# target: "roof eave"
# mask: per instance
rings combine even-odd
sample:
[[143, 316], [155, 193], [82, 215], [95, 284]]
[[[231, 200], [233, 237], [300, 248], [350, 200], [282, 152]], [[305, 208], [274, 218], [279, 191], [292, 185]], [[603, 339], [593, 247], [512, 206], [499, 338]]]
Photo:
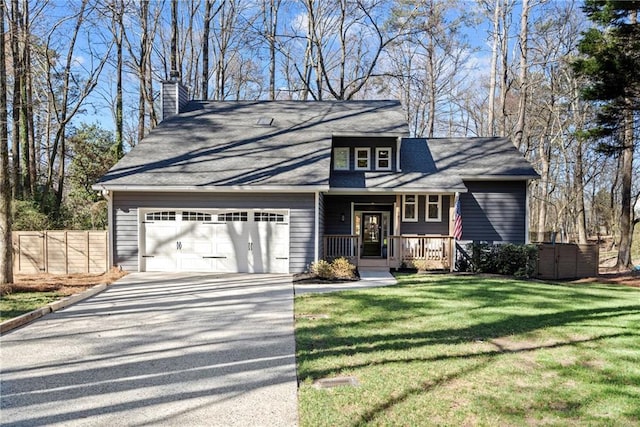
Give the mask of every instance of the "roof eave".
[[534, 174], [536, 175], [478, 175], [460, 176], [461, 179], [465, 181], [521, 181], [541, 179], [540, 175]]
[[375, 193], [379, 194], [381, 193], [404, 194], [427, 193], [433, 194], [438, 193], [457, 193], [469, 192], [465, 187], [451, 187], [447, 188], [443, 187], [407, 187], [385, 188], [346, 188], [330, 188], [327, 192], [328, 194], [337, 195], [343, 194], [346, 195], [368, 193]]
[[129, 192], [153, 192], [160, 193], [189, 191], [192, 192], [216, 192], [220, 193], [233, 192], [271, 193], [275, 192], [284, 193], [306, 193], [328, 191], [329, 185], [293, 185], [289, 186], [283, 185], [257, 186], [188, 186], [184, 185], [180, 186], [126, 185], [111, 184], [103, 184], [99, 183], [93, 185], [92, 189], [96, 191]]

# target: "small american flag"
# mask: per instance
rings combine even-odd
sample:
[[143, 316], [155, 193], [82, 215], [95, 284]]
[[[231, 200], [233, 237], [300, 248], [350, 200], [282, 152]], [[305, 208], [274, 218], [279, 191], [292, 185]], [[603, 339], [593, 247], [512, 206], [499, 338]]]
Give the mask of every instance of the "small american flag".
[[462, 230], [463, 232], [462, 223], [462, 217], [461, 213], [460, 200], [458, 196], [456, 199], [454, 213], [454, 228], [453, 235], [456, 240], [460, 240], [462, 237]]

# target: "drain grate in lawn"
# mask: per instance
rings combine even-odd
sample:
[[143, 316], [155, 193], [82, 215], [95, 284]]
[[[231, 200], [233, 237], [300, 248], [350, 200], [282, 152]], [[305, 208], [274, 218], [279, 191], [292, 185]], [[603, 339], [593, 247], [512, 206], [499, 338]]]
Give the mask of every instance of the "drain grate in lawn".
[[314, 382], [314, 387], [318, 389], [334, 388], [336, 387], [347, 386], [358, 387], [359, 383], [356, 377], [350, 376], [345, 376], [343, 377], [325, 378], [318, 380]]

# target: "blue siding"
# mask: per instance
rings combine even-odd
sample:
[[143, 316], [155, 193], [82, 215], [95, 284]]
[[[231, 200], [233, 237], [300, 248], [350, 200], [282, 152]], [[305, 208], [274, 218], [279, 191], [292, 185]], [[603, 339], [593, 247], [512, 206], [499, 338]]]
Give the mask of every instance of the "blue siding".
[[138, 271], [138, 208], [187, 208], [202, 209], [217, 208], [246, 209], [290, 209], [290, 273], [297, 273], [305, 271], [314, 258], [314, 234], [315, 202], [314, 193], [298, 194], [229, 193], [200, 193], [196, 192], [172, 193], [125, 192], [114, 192], [113, 199], [113, 263], [129, 271]]
[[[395, 201], [395, 195], [364, 195], [342, 196], [326, 195], [324, 199], [325, 200], [324, 217], [324, 234], [350, 234], [352, 226], [351, 223], [351, 203], [358, 205], [369, 205], [373, 204], [382, 205], [393, 205]], [[340, 221], [343, 213], [345, 216], [345, 222]], [[376, 208], [376, 210], [385, 210], [380, 208]]]
[[449, 212], [450, 196], [444, 194], [441, 198], [441, 221], [437, 222], [425, 222], [426, 208], [426, 195], [419, 195], [418, 200], [418, 222], [401, 222], [401, 234], [424, 234], [449, 235]]
[[461, 208], [463, 220], [463, 231], [462, 240], [469, 241], [506, 242], [518, 244], [525, 244], [526, 196], [526, 181], [464, 181], [470, 192], [461, 194]]

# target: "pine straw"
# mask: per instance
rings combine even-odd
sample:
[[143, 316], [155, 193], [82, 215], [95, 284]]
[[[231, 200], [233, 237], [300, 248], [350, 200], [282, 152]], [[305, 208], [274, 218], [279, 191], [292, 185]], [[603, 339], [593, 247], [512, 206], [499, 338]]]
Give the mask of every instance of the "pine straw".
[[56, 292], [61, 295], [65, 296], [78, 293], [99, 284], [111, 284], [128, 273], [115, 268], [106, 273], [98, 274], [79, 274], [59, 275], [46, 273], [36, 274], [19, 274], [14, 276], [14, 283], [0, 286], [0, 295], [22, 292]]

